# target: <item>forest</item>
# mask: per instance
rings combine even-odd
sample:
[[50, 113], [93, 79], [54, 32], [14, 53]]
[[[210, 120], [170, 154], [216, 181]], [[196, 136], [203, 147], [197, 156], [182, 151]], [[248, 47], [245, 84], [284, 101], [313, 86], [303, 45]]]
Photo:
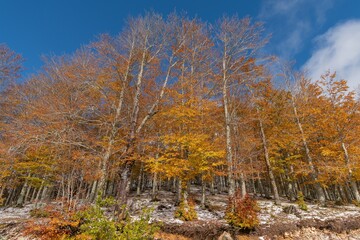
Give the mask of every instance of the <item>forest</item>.
[[330, 69], [317, 79], [309, 79], [304, 72], [295, 70], [291, 63], [281, 63], [276, 56], [268, 55], [263, 49], [272, 36], [266, 34], [263, 24], [249, 18], [223, 17], [213, 24], [181, 14], [171, 14], [165, 17], [155, 13], [149, 13], [142, 16], [127, 19], [126, 26], [117, 36], [103, 35], [69, 55], [47, 57], [43, 67], [35, 74], [24, 81], [19, 81], [24, 59], [4, 44], [0, 45], [0, 204], [4, 206], [22, 206], [31, 202], [61, 201], [70, 209], [75, 209], [79, 202], [93, 203], [97, 199], [113, 198], [118, 206], [126, 206], [128, 197], [146, 192], [156, 201], [159, 190], [175, 193], [174, 205], [191, 209], [191, 185], [201, 190], [200, 206], [205, 206], [208, 196], [225, 192], [231, 199], [257, 195], [271, 199], [278, 204], [281, 198], [296, 201], [301, 195], [305, 200], [323, 204], [330, 201], [359, 204], [360, 156], [360, 105], [355, 92], [349, 90], [346, 80], [340, 79]]

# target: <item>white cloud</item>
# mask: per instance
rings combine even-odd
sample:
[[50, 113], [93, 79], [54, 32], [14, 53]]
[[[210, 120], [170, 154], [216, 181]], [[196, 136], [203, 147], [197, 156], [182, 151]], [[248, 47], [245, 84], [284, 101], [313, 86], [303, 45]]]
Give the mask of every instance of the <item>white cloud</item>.
[[328, 30], [326, 33], [315, 38], [315, 40], [317, 47], [313, 52], [309, 60], [304, 64], [303, 68], [308, 71], [310, 77], [315, 80], [317, 79], [328, 70], [337, 72], [338, 77], [347, 80], [350, 88], [354, 90], [359, 86], [360, 82], [360, 20], [351, 20], [336, 26]]

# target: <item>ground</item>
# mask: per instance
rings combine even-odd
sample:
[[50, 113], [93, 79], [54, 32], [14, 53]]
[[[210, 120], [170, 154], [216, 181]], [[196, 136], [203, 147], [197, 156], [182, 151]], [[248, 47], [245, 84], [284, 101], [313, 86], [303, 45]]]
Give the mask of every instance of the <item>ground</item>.
[[[162, 222], [162, 231], [156, 235], [158, 239], [217, 239], [224, 231], [228, 232], [239, 239], [356, 239], [360, 239], [360, 208], [350, 204], [338, 206], [337, 205], [319, 206], [315, 204], [308, 203], [308, 211], [300, 210], [296, 203], [282, 199], [281, 205], [275, 205], [272, 200], [258, 198], [257, 200], [260, 210], [259, 216], [260, 224], [253, 232], [245, 232], [231, 228], [223, 219], [226, 206], [227, 198], [226, 194], [208, 195], [207, 208], [201, 209], [199, 205], [200, 195], [194, 190], [191, 196], [197, 204], [196, 209], [198, 216], [198, 221], [184, 222], [178, 219], [174, 218], [174, 212], [176, 208], [173, 203], [174, 201], [174, 194], [170, 192], [162, 191], [157, 195], [158, 201], [151, 201], [150, 194], [146, 192], [138, 196], [132, 196], [130, 199], [130, 213], [133, 218], [137, 217], [143, 208], [150, 208], [154, 209], [152, 215], [151, 221], [158, 222]], [[9, 207], [0, 209], [0, 240], [7, 239], [30, 239], [21, 237], [21, 228], [30, 217], [29, 213], [32, 208], [36, 208], [34, 204], [29, 204], [22, 208]]]

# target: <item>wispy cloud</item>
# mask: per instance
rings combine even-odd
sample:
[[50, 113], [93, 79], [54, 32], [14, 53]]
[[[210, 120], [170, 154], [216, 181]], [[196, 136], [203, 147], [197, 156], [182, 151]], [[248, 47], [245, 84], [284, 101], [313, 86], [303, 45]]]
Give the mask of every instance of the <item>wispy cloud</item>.
[[259, 18], [265, 20], [265, 21], [274, 23], [273, 26], [270, 26], [270, 30], [275, 32], [280, 36], [276, 40], [276, 45], [275, 50], [281, 57], [289, 59], [293, 58], [295, 54], [299, 53], [304, 46], [305, 40], [310, 38], [314, 33], [314, 28], [322, 25], [326, 20], [326, 13], [334, 4], [334, 0], [319, 0], [315, 1], [311, 0], [263, 0], [262, 6], [260, 11]]
[[286, 15], [291, 16], [291, 12], [292, 13], [297, 10], [297, 6], [301, 4], [304, 0], [295, 0], [291, 1], [287, 0], [264, 0], [262, 6], [261, 12], [260, 13], [261, 17], [268, 18], [269, 18], [276, 15]]
[[311, 25], [310, 21], [306, 20], [300, 20], [293, 24], [293, 29], [290, 30], [277, 46], [277, 50], [279, 55], [286, 58], [292, 58], [295, 54], [299, 53], [302, 49], [305, 41], [304, 40], [310, 33], [311, 29]]
[[311, 0], [263, 0], [262, 7], [260, 11], [260, 17], [265, 18], [269, 18], [280, 15], [287, 17], [290, 22], [296, 21], [300, 19], [309, 18], [309, 17], [314, 18], [315, 22], [319, 24], [323, 23], [326, 19], [326, 12], [334, 6], [334, 0], [319, 0], [315, 1]]
[[351, 20], [338, 25], [328, 30], [326, 33], [315, 38], [316, 48], [313, 52], [309, 60], [304, 64], [303, 68], [307, 70], [311, 78], [318, 79], [326, 70], [336, 71], [338, 76], [348, 81], [349, 86], [353, 90], [359, 87], [360, 81], [360, 46], [359, 42], [360, 36], [360, 20]]

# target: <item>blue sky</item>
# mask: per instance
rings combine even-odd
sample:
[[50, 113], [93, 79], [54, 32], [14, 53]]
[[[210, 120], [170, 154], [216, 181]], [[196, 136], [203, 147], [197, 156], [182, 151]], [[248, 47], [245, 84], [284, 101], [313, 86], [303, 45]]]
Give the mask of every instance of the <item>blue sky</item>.
[[250, 16], [255, 20], [264, 21], [267, 31], [272, 34], [271, 42], [266, 46], [266, 52], [277, 55], [286, 60], [295, 60], [297, 68], [306, 68], [312, 78], [318, 78], [320, 74], [328, 69], [337, 70], [340, 76], [349, 80], [351, 86], [355, 88], [360, 82], [357, 78], [360, 74], [360, 1], [356, 0], [226, 0], [219, 1], [211, 0], [134, 0], [128, 1], [110, 0], [0, 0], [0, 43], [5, 43], [16, 52], [21, 53], [26, 60], [24, 73], [25, 77], [38, 71], [42, 64], [41, 56], [58, 55], [73, 52], [82, 45], [86, 44], [95, 39], [98, 34], [105, 33], [115, 34], [121, 31], [125, 19], [129, 16], [135, 16], [143, 13], [147, 10], [153, 10], [166, 15], [174, 10], [187, 12], [191, 16], [197, 16], [208, 22], [213, 22], [224, 14], [237, 14], [241, 17]]

